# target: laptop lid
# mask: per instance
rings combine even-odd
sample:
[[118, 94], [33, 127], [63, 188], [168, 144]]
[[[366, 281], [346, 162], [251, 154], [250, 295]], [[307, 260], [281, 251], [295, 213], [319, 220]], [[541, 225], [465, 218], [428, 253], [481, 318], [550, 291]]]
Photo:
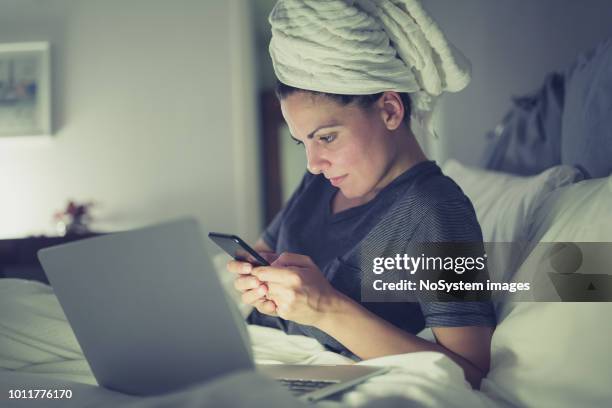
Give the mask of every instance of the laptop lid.
[[206, 253], [202, 234], [195, 219], [182, 219], [150, 227], [91, 238], [41, 250], [38, 256], [95, 377], [100, 385], [113, 390], [135, 395], [154, 395], [168, 392], [240, 369], [253, 368], [253, 362], [245, 324], [235, 306], [228, 298]]

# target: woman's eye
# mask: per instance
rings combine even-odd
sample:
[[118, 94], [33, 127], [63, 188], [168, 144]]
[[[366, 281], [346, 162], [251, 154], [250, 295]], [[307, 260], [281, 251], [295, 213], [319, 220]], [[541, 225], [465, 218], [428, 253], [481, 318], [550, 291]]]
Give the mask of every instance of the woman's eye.
[[299, 140], [295, 140], [294, 138], [294, 143], [297, 145], [303, 145], [303, 142]]
[[335, 134], [330, 134], [332, 135], [321, 136], [320, 139], [326, 143], [330, 143], [335, 140], [336, 136]]

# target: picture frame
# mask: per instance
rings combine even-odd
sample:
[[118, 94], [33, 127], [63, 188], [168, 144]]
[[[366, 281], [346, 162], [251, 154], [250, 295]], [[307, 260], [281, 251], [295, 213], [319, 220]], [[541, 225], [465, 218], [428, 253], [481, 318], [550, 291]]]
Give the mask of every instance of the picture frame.
[[52, 134], [51, 121], [50, 53], [50, 46], [48, 42], [24, 42], [22, 43], [0, 43], [0, 139], [7, 137], [20, 136], [43, 136]]

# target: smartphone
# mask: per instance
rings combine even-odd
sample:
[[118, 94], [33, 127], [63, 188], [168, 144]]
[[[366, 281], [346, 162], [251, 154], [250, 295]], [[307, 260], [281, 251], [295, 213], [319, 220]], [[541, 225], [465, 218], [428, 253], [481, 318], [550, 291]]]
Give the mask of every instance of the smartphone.
[[209, 232], [208, 237], [217, 245], [237, 261], [248, 262], [256, 266], [269, 266], [270, 264], [262, 256], [239, 237], [235, 235], [223, 234], [224, 233]]

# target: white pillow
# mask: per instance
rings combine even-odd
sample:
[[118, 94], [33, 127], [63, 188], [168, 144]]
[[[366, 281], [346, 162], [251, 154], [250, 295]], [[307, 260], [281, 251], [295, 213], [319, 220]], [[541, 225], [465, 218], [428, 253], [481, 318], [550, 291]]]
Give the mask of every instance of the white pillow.
[[461, 188], [471, 201], [475, 209], [483, 234], [484, 242], [514, 242], [526, 240], [529, 226], [533, 219], [535, 212], [550, 192], [561, 186], [569, 185], [581, 177], [581, 173], [576, 169], [570, 166], [562, 165], [553, 167], [535, 176], [523, 177], [466, 166], [453, 159], [447, 161], [443, 167], [443, 173], [452, 178]]
[[[591, 406], [595, 407], [612, 406], [612, 360], [610, 353], [612, 303], [512, 303], [503, 305], [498, 311], [500, 322], [494, 334], [492, 344], [492, 367], [480, 390], [494, 398], [503, 400], [514, 406], [545, 406], [564, 407]], [[530, 236], [545, 242], [612, 242], [612, 177], [589, 180], [559, 189], [549, 196], [536, 212]], [[522, 267], [515, 276], [518, 281], [524, 272]], [[524, 264], [531, 261], [532, 254]]]
[[535, 213], [534, 222], [529, 232], [529, 239], [546, 242], [612, 242], [612, 174], [610, 177], [588, 180], [566, 187], [558, 189], [548, 197], [539, 210]]
[[523, 177], [495, 171], [480, 169], [464, 165], [454, 160], [448, 160], [442, 170], [457, 183], [472, 202], [481, 227], [485, 243], [512, 243], [506, 244], [487, 245], [489, 275], [494, 282], [510, 282], [516, 270], [521, 264], [528, 250], [527, 237], [536, 211], [552, 191], [562, 186], [568, 185], [583, 177], [578, 170], [570, 166], [563, 165], [553, 167], [535, 176]]

